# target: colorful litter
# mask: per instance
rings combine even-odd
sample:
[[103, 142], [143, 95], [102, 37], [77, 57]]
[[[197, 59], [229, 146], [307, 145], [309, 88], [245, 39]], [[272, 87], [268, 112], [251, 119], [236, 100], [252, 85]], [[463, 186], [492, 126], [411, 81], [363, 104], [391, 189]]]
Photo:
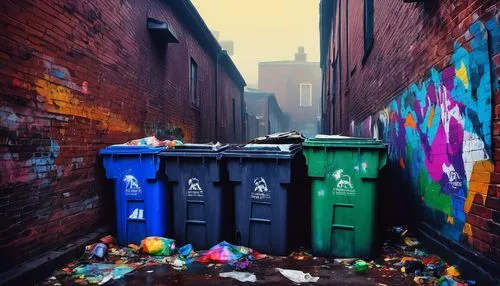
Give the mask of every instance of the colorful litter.
[[200, 256], [196, 258], [196, 261], [202, 263], [223, 263], [234, 262], [239, 260], [245, 258], [251, 261], [261, 260], [267, 256], [249, 248], [242, 246], [236, 246], [224, 241], [203, 252]]
[[141, 249], [143, 253], [153, 255], [165, 256], [169, 256], [173, 254], [175, 250], [175, 241], [171, 239], [160, 237], [154, 236], [150, 236], [152, 237], [147, 237], [141, 241]]
[[142, 146], [161, 147], [165, 147], [170, 148], [183, 145], [183, 142], [182, 142], [178, 140], [165, 140], [163, 141], [158, 139], [154, 136], [149, 136], [151, 137], [140, 138], [142, 139], [136, 139], [126, 142], [125, 145], [136, 146]]

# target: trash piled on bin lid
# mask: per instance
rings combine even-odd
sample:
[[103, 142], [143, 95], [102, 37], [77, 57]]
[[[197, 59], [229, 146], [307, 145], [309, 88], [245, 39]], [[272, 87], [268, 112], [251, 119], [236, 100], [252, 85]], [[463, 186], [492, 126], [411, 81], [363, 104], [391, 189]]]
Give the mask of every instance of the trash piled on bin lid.
[[121, 145], [134, 146], [141, 146], [160, 147], [164, 147], [171, 148], [184, 145], [182, 141], [176, 140], [163, 140], [163, 141], [158, 139], [154, 136], [149, 136], [151, 137], [147, 137], [138, 139], [131, 140]]
[[251, 144], [296, 144], [304, 142], [305, 138], [301, 133], [294, 131], [289, 131], [291, 132], [286, 132], [276, 133], [256, 138], [247, 143]]

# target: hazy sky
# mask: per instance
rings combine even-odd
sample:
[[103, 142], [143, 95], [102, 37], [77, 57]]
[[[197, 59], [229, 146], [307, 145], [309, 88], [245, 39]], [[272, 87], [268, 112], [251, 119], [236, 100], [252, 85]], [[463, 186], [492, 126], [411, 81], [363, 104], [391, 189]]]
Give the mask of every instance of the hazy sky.
[[308, 55], [308, 61], [319, 61], [319, 0], [191, 0], [211, 30], [219, 31], [219, 40], [234, 40], [234, 52], [233, 59], [248, 84], [257, 84], [258, 78], [258, 62], [263, 61], [286, 60], [293, 60], [298, 46], [304, 46], [305, 51]]

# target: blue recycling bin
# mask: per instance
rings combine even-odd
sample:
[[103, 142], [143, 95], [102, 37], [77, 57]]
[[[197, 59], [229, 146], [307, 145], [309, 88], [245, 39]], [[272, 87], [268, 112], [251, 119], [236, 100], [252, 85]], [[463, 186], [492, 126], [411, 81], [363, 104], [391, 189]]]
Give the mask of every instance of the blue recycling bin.
[[235, 208], [235, 223], [236, 243], [250, 247], [262, 252], [274, 255], [285, 255], [298, 246], [308, 246], [310, 229], [310, 185], [308, 181], [305, 159], [302, 153], [302, 148], [300, 144], [279, 145], [259, 144], [249, 144], [242, 147], [225, 151], [224, 156], [227, 161], [230, 182], [234, 184]]
[[124, 245], [131, 243], [139, 244], [145, 236], [161, 236], [165, 237], [169, 235], [170, 216], [169, 212], [170, 200], [166, 190], [163, 178], [163, 172], [159, 172], [160, 168], [160, 160], [158, 155], [163, 148], [144, 146], [112, 145], [100, 151], [107, 178], [114, 180], [117, 228], [117, 240], [119, 244]]
[[185, 144], [185, 145], [166, 150], [160, 153], [165, 169], [167, 188], [173, 195], [174, 227], [174, 238], [181, 243], [191, 243], [195, 249], [207, 249], [219, 242], [225, 240], [230, 241], [233, 233], [232, 193], [227, 182], [227, 172], [224, 160], [222, 158], [222, 152], [229, 146], [220, 146], [209, 144]]

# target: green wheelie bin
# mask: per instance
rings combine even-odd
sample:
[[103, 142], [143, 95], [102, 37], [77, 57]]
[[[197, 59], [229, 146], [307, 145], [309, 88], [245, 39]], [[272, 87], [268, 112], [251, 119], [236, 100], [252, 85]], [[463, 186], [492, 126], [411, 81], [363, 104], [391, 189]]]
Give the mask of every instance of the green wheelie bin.
[[312, 252], [317, 256], [338, 257], [354, 257], [368, 259], [371, 255], [375, 239], [376, 223], [376, 182], [379, 171], [387, 162], [387, 146], [378, 140], [340, 136], [318, 135], [305, 141], [303, 151], [307, 162], [308, 174], [311, 179], [312, 204], [311, 209]]

